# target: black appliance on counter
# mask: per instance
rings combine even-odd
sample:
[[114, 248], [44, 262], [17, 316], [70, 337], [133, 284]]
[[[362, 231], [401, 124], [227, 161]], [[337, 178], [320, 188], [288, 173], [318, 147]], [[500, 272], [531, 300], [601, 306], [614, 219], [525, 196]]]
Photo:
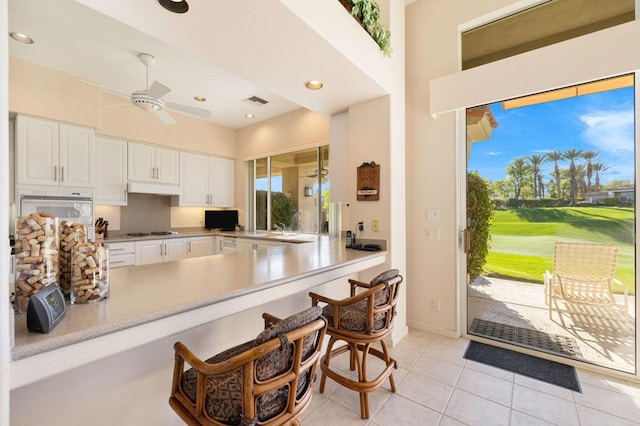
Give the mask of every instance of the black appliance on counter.
[[205, 210], [205, 227], [207, 230], [216, 229], [223, 231], [235, 231], [235, 226], [239, 223], [238, 218], [238, 210]]

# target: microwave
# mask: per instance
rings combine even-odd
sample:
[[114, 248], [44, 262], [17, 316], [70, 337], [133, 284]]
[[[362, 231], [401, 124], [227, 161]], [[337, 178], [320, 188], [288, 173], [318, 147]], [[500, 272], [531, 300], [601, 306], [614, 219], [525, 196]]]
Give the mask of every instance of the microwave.
[[46, 212], [52, 214], [61, 221], [65, 220], [71, 222], [85, 225], [87, 234], [88, 241], [95, 241], [94, 209], [93, 196], [92, 191], [80, 191], [68, 190], [57, 188], [53, 189], [19, 189], [19, 216], [25, 216], [33, 213]]

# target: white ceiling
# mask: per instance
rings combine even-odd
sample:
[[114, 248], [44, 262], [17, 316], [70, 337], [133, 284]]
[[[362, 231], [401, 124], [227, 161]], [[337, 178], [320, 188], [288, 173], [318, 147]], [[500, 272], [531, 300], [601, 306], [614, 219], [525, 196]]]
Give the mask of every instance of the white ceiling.
[[[189, 0], [190, 11], [182, 16], [165, 11], [155, 0], [9, 0], [9, 30], [27, 34], [36, 41], [32, 46], [10, 41], [10, 56], [67, 73], [122, 93], [145, 89], [145, 68], [136, 55], [144, 51], [155, 56], [158, 62], [151, 70], [151, 81], [156, 80], [173, 89], [163, 100], [208, 109], [212, 114], [211, 121], [232, 128], [239, 128], [303, 107], [325, 114], [337, 113], [350, 105], [387, 94], [386, 67], [376, 45], [340, 6], [338, 1], [308, 0], [302, 5], [296, 0]], [[323, 90], [313, 93], [302, 86], [309, 79], [321, 79], [326, 83]], [[269, 101], [268, 105], [259, 107], [242, 101], [253, 95]], [[342, 28], [333, 40], [318, 32], [329, 32], [327, 25]], [[365, 61], [353, 58], [352, 52], [364, 51]], [[205, 96], [208, 102], [200, 103], [192, 100], [195, 95]], [[255, 114], [255, 120], [245, 119], [246, 112]], [[369, 67], [369, 71], [363, 69], [362, 63]]]

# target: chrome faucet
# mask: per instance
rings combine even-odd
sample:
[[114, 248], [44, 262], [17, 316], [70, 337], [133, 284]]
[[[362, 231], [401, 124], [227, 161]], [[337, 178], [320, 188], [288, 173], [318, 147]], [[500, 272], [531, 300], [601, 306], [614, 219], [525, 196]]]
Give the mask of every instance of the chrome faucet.
[[283, 224], [274, 224], [274, 228], [278, 231], [280, 231], [282, 234], [283, 236], [285, 233], [285, 225]]

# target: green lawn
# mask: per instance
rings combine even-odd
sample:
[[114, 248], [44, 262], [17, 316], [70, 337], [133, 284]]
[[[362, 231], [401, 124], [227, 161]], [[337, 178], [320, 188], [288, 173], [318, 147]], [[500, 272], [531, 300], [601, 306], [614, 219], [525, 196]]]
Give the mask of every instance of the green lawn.
[[490, 252], [484, 269], [488, 274], [541, 283], [544, 271], [552, 268], [553, 245], [555, 241], [573, 241], [614, 243], [620, 245], [620, 250], [616, 278], [628, 286], [630, 294], [635, 293], [634, 260], [634, 211], [630, 208], [602, 207], [567, 207], [563, 208], [536, 208], [495, 211], [491, 232]]

